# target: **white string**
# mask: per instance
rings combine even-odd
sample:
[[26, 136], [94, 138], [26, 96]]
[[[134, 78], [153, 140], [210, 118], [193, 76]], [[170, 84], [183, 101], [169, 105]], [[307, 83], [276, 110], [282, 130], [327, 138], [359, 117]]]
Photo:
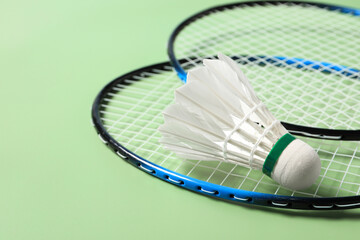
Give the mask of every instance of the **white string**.
[[[198, 62], [205, 56], [211, 56], [220, 51], [226, 51], [230, 54], [242, 54], [253, 53], [271, 56], [275, 53], [280, 56], [301, 57], [316, 60], [321, 60], [354, 67], [359, 66], [358, 60], [360, 51], [359, 30], [360, 26], [358, 18], [321, 9], [314, 6], [300, 6], [284, 4], [279, 6], [238, 8], [210, 15], [198, 20], [186, 27], [176, 40], [176, 53], [178, 58], [190, 55], [199, 58], [191, 62]], [[345, 104], [339, 111], [336, 107], [336, 113], [342, 116], [337, 124], [331, 123], [332, 127], [343, 128], [350, 122], [354, 122], [353, 126], [360, 126], [360, 122], [356, 115], [345, 117], [347, 112], [351, 112], [351, 104]], [[335, 107], [340, 105], [330, 101], [325, 96], [321, 98], [315, 98], [318, 102], [304, 103], [315, 111], [324, 112], [323, 108], [319, 107], [314, 103], [323, 101], [326, 105], [330, 104]], [[359, 90], [359, 83], [357, 87], [342, 85], [334, 89], [334, 95], [342, 93], [344, 88], [351, 88]], [[323, 121], [317, 121], [315, 117], [305, 124], [314, 126], [314, 122], [323, 125]], [[289, 22], [290, 29], [278, 27], [285, 22]], [[327, 75], [322, 74], [321, 79], [317, 76], [319, 84]], [[306, 120], [303, 116], [309, 115], [300, 115], [298, 122]], [[344, 98], [350, 98], [356, 94], [345, 94]], [[301, 112], [300, 105], [293, 105]], [[294, 88], [295, 93], [304, 90]], [[283, 115], [281, 120], [286, 120], [287, 115]], [[228, 36], [227, 40], [221, 38], [221, 36]], [[311, 65], [303, 67], [311, 70]], [[283, 74], [288, 68], [282, 68]], [[275, 38], [276, 42], [268, 42]], [[341, 44], [337, 42], [337, 38], [341, 40]], [[322, 88], [329, 85], [323, 83]], [[340, 80], [335, 84], [342, 84]], [[330, 78], [336, 74], [330, 74]], [[299, 97], [293, 100], [301, 100]], [[326, 117], [322, 115], [317, 118]], [[276, 107], [271, 111], [276, 111]], [[256, 63], [263, 60], [259, 59]]]
[[[154, 125], [158, 126], [162, 120], [161, 112], [166, 106], [161, 103], [156, 104], [146, 100], [159, 89], [155, 87], [164, 83], [174, 82], [168, 86], [171, 86], [168, 93], [164, 93], [164, 99], [170, 103], [173, 99], [173, 89], [180, 85], [176, 76], [172, 74], [166, 78], [160, 76], [156, 78], [149, 84], [150, 81], [142, 87], [135, 85], [131, 85], [126, 87], [121, 91], [126, 94], [117, 93], [116, 101], [107, 101], [103, 103], [104, 113], [103, 121], [111, 124], [108, 126], [114, 125], [109, 133], [131, 150], [147, 159], [156, 162], [156, 158], [164, 166], [177, 171], [186, 175], [194, 176], [201, 179], [203, 175], [198, 175], [198, 172], [209, 172], [206, 178], [215, 172], [211, 178], [211, 182], [227, 185], [232, 182], [242, 182], [241, 188], [246, 189], [251, 185], [255, 186], [248, 190], [263, 189], [273, 189], [279, 194], [284, 194], [284, 190], [274, 183], [266, 182], [264, 177], [260, 183], [261, 176], [257, 179], [257, 171], [248, 171], [241, 173], [241, 168], [235, 168], [233, 164], [225, 164], [220, 168], [217, 163], [213, 167], [204, 162], [198, 162], [195, 164], [190, 161], [181, 161], [172, 155], [163, 153], [160, 146], [157, 141], [159, 136]], [[360, 170], [359, 166], [360, 154], [356, 148], [352, 148], [343, 144], [337, 145], [340, 141], [323, 141], [306, 139], [309, 143], [320, 144], [319, 152], [320, 156], [329, 156], [329, 159], [322, 157], [322, 161], [330, 161], [329, 164], [336, 164], [347, 167], [347, 163], [337, 160], [343, 158], [359, 160], [357, 161], [352, 161], [351, 165]], [[328, 184], [324, 185], [326, 181], [338, 182], [343, 185], [339, 191], [339, 195], [350, 194], [354, 194], [358, 191], [359, 185], [347, 181], [345, 176], [344, 180], [331, 177], [330, 173], [335, 171], [341, 173], [354, 176], [359, 179], [359, 172], [351, 172], [340, 169], [334, 169], [331, 165], [323, 170], [327, 173], [321, 175], [322, 183], [322, 188], [326, 187], [329, 191], [333, 190], [335, 195], [339, 188]], [[133, 94], [134, 89], [142, 89], [147, 91], [140, 91], [138, 98], [145, 101], [129, 102], [127, 95], [127, 89], [129, 89], [129, 93]], [[319, 193], [309, 192], [297, 192], [293, 195], [300, 194], [311, 196], [319, 196]], [[329, 150], [339, 148], [338, 152], [333, 152]], [[348, 188], [349, 184], [356, 187], [356, 189]], [[223, 170], [226, 165], [229, 165], [229, 170]], [[144, 113], [144, 106], [147, 106], [148, 110]], [[221, 180], [217, 178], [222, 175], [224, 176]], [[154, 115], [154, 110], [158, 113]]]

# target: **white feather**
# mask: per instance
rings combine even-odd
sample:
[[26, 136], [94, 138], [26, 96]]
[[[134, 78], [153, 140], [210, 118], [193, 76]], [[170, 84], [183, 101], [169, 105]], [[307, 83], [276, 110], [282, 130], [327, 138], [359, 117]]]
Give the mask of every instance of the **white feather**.
[[[158, 129], [162, 134], [160, 141], [166, 149], [173, 151], [180, 157], [190, 159], [205, 161], [224, 161], [261, 170], [265, 160], [274, 145], [282, 136], [288, 132], [263, 104], [256, 95], [249, 81], [233, 60], [219, 53], [219, 60], [203, 60], [204, 66], [189, 71], [186, 84], [175, 90], [175, 104], [171, 105], [163, 112], [164, 118], [164, 124]], [[282, 171], [273, 179], [280, 179], [279, 182], [283, 181], [285, 186], [287, 182], [292, 182], [291, 187], [296, 188], [301, 185], [294, 186], [291, 170], [286, 171], [286, 179], [281, 177]], [[311, 148], [305, 147], [307, 156], [312, 157], [306, 166], [311, 166], [314, 162], [318, 166]], [[286, 169], [286, 162], [291, 156], [292, 152], [280, 158], [282, 169]], [[304, 145], [297, 142], [298, 146], [291, 149], [302, 149]], [[301, 171], [296, 177], [304, 175]], [[311, 182], [315, 176], [313, 173]]]
[[[181, 157], [192, 159], [203, 160], [229, 161], [244, 165], [249, 166], [249, 155], [253, 150], [254, 156], [252, 162], [253, 167], [260, 169], [273, 144], [287, 131], [279, 124], [276, 128], [280, 130], [268, 133], [259, 144], [257, 148], [253, 149], [257, 141], [264, 133], [264, 126], [271, 124], [275, 119], [265, 107], [259, 107], [253, 114], [249, 111], [261, 102], [254, 93], [244, 74], [225, 55], [219, 55], [220, 60], [204, 60], [205, 66], [192, 70], [188, 73], [187, 83], [175, 91], [175, 104], [171, 105], [163, 112], [165, 123], [158, 130], [163, 133], [163, 137], [160, 141], [166, 148], [174, 152]], [[224, 155], [224, 141], [230, 133], [232, 137], [225, 143], [227, 151]]]

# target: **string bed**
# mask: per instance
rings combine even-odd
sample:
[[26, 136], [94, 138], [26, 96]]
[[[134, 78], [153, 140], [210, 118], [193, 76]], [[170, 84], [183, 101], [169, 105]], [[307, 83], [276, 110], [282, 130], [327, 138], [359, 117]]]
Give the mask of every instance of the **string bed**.
[[[351, 130], [360, 129], [360, 83], [359, 79], [360, 57], [360, 13], [342, 13], [341, 9], [333, 11], [310, 4], [278, 3], [253, 3], [214, 9], [199, 15], [184, 23], [176, 30], [169, 44], [172, 48], [169, 53], [177, 59], [187, 59], [179, 66], [185, 71], [199, 65], [204, 58], [213, 58], [220, 52], [233, 57], [239, 64], [247, 65], [245, 73], [256, 90], [257, 95], [271, 108], [273, 114], [282, 121], [314, 127]], [[304, 71], [294, 71], [293, 68], [302, 68]]]
[[[330, 197], [359, 195], [360, 189], [360, 141], [340, 141], [299, 137], [301, 139], [311, 145], [319, 154], [322, 164], [320, 177], [313, 186], [305, 191], [295, 192], [282, 187], [259, 171], [253, 170], [233, 164], [213, 161], [197, 161], [177, 158], [172, 152], [164, 150], [158, 142], [161, 136], [157, 129], [163, 122], [162, 112], [174, 100], [174, 90], [182, 84], [169, 65], [158, 67], [130, 75], [123, 81], [116, 84], [104, 94], [100, 102], [100, 113], [101, 123], [109, 134], [124, 147], [145, 159], [162, 167], [187, 176], [208, 182], [237, 189], [281, 195], [307, 197]], [[277, 82], [282, 83], [281, 79], [276, 82], [267, 81], [266, 75], [267, 71], [263, 71], [263, 80], [254, 85], [255, 92], [262, 92], [262, 99], [274, 115], [281, 120], [295, 119], [299, 124], [316, 124], [320, 126], [341, 127], [350, 128], [359, 123], [354, 120], [342, 121], [340, 117], [343, 114], [353, 114], [345, 112], [346, 107], [341, 107], [341, 114], [333, 114], [334, 109], [330, 107], [303, 105], [301, 96], [295, 101], [286, 101], [282, 100], [290, 93], [287, 89], [292, 87], [301, 71], [305, 71], [308, 75], [317, 74], [328, 81], [332, 80], [337, 81], [341, 76], [315, 72], [294, 68], [277, 70], [275, 66], [272, 70], [282, 72], [291, 71], [292, 78], [286, 78], [277, 94], [269, 94], [275, 89], [279, 89]], [[309, 81], [300, 81], [307, 87], [307, 91], [300, 91], [305, 96], [311, 96], [312, 91], [322, 87], [312, 84], [312, 77], [302, 77]], [[262, 67], [258, 65], [245, 64], [240, 66], [245, 73], [254, 73], [253, 68], [261, 72]], [[352, 80], [341, 82], [345, 87], [345, 83], [354, 84]], [[349, 90], [360, 87], [356, 85], [351, 87], [347, 86]], [[320, 109], [320, 113], [313, 113], [312, 108], [316, 108], [316, 112]], [[330, 84], [324, 84], [322, 88], [328, 88]], [[328, 104], [324, 98], [320, 104]], [[315, 99], [309, 103], [319, 103]]]

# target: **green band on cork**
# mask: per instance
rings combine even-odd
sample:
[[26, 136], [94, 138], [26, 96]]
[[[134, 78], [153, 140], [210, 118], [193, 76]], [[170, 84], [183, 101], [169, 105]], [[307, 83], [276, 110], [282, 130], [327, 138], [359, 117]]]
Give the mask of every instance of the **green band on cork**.
[[262, 169], [263, 173], [270, 177], [274, 167], [278, 159], [287, 146], [294, 140], [296, 139], [295, 137], [288, 133], [287, 133], [281, 137], [275, 144], [271, 150], [269, 154], [266, 158]]

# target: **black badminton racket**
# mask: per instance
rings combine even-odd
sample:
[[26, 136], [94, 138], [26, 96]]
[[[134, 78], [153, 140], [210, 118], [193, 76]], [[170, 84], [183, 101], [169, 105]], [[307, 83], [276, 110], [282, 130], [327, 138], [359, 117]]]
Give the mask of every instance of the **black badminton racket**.
[[[282, 187], [259, 171], [253, 170], [229, 163], [224, 163], [179, 159], [171, 152], [164, 149], [159, 143], [160, 134], [157, 129], [163, 122], [162, 112], [173, 100], [174, 90], [182, 84], [173, 71], [169, 63], [163, 63], [133, 71], [114, 80], [104, 87], [95, 99], [92, 110], [93, 123], [100, 138], [116, 154], [139, 169], [165, 181], [186, 189], [209, 196], [235, 202], [283, 208], [306, 209], [340, 209], [355, 208], [360, 206], [360, 141], [347, 141], [300, 137], [299, 138], [311, 145], [318, 153], [322, 162], [320, 177], [313, 186], [305, 191], [292, 191]], [[278, 107], [285, 111], [296, 107], [296, 103], [279, 102]]]
[[[186, 74], [188, 70], [199, 65], [204, 58], [214, 58], [220, 52], [230, 56], [239, 63], [240, 67], [248, 77], [255, 89], [257, 94], [276, 117], [282, 121], [284, 126], [293, 134], [326, 139], [357, 140], [360, 138], [360, 89], [359, 81], [360, 57], [360, 10], [309, 2], [260, 1], [258, 2], [244, 2], [214, 7], [196, 14], [183, 21], [173, 32], [168, 43], [168, 52], [170, 60], [181, 79], [186, 82]], [[284, 101], [292, 105], [292, 109], [280, 107]], [[177, 59], [185, 59], [181, 63]]]

